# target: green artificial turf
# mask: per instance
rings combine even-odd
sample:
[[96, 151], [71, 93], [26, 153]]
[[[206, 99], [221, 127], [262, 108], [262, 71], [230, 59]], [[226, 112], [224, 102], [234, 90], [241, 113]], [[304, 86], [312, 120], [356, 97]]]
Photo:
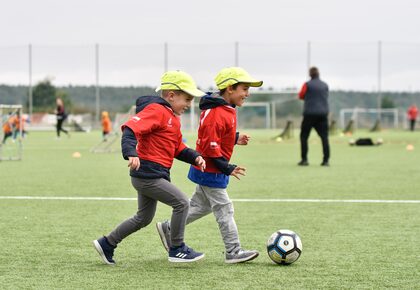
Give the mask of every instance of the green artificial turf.
[[[170, 207], [160, 204], [155, 218], [151, 225], [130, 236], [119, 245], [115, 252], [116, 266], [104, 265], [91, 244], [93, 240], [110, 231], [118, 224], [136, 212], [136, 200], [64, 200], [0, 199], [1, 250], [0, 267], [0, 289], [382, 289], [387, 288], [420, 289], [420, 203], [386, 203], [322, 202], [328, 200], [420, 200], [420, 132], [387, 131], [379, 133], [359, 132], [353, 137], [335, 136], [330, 137], [332, 157], [328, 169], [319, 165], [322, 158], [320, 141], [313, 131], [310, 141], [309, 167], [298, 167], [299, 153], [298, 131], [293, 139], [277, 142], [270, 139], [278, 133], [271, 130], [248, 131], [253, 138], [249, 146], [236, 146], [232, 162], [247, 167], [247, 175], [239, 181], [232, 178], [227, 192], [234, 201], [235, 215], [243, 248], [260, 250], [260, 257], [249, 263], [230, 265], [224, 263], [224, 249], [214, 217], [210, 215], [187, 226], [185, 238], [189, 246], [207, 255], [201, 262], [180, 265], [169, 263], [154, 226], [154, 222], [170, 218]], [[114, 197], [135, 198], [136, 194], [130, 183], [126, 161], [121, 158], [117, 141], [115, 153], [93, 154], [88, 151], [100, 138], [100, 132], [73, 133], [70, 138], [55, 140], [53, 132], [31, 132], [24, 141], [24, 157], [22, 161], [0, 161], [0, 196], [73, 197]], [[299, 233], [303, 243], [303, 253], [297, 262], [289, 266], [279, 266], [272, 263], [266, 253], [265, 243], [270, 235], [278, 229], [289, 229]], [[186, 177], [188, 165], [175, 160], [171, 181], [190, 196], [195, 187]], [[352, 147], [347, 144], [349, 139], [360, 137], [383, 138], [384, 145], [376, 147]], [[186, 133], [187, 143], [194, 148], [194, 134]], [[285, 201], [281, 199], [321, 200], [321, 202]], [[415, 150], [407, 151], [406, 144], [414, 145]], [[81, 158], [73, 158], [72, 153], [81, 152]], [[264, 199], [268, 201], [244, 201], [244, 199]]]

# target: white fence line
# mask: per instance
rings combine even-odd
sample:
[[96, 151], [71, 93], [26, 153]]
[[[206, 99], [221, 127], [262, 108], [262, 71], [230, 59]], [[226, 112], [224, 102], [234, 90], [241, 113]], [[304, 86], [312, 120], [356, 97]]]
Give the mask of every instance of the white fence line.
[[[285, 203], [373, 203], [373, 204], [377, 203], [384, 204], [382, 203], [393, 204], [420, 204], [420, 200], [393, 200], [359, 199], [263, 199], [254, 199], [232, 199], [233, 202], [262, 202]], [[138, 198], [111, 197], [81, 197], [39, 196], [0, 196], [0, 199], [15, 200], [73, 200], [77, 201], [79, 200], [102, 201], [136, 201]]]

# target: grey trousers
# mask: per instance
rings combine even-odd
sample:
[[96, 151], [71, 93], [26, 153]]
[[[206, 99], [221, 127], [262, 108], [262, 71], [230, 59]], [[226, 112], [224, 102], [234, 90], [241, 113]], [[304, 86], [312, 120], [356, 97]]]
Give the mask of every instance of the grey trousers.
[[232, 202], [229, 198], [226, 189], [209, 187], [200, 185], [197, 185], [194, 193], [190, 201], [190, 206], [186, 223], [188, 224], [212, 212], [214, 215], [218, 224], [221, 235], [227, 252], [237, 251], [241, 247], [240, 244], [237, 226], [234, 217], [234, 210]]
[[119, 225], [106, 237], [111, 245], [115, 246], [119, 243], [126, 237], [151, 223], [156, 211], [157, 201], [163, 202], [173, 208], [171, 220], [171, 241], [173, 246], [178, 246], [182, 244], [184, 240], [184, 233], [187, 215], [188, 215], [189, 203], [188, 197], [170, 182], [162, 178], [158, 179], [144, 179], [131, 177], [132, 186], [137, 190], [138, 196], [138, 211], [134, 216], [126, 220]]

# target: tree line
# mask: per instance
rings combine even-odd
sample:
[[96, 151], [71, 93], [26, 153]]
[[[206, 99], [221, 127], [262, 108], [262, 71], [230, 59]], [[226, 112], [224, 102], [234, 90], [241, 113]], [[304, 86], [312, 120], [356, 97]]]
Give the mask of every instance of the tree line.
[[[60, 97], [65, 101], [66, 109], [69, 113], [94, 113], [96, 104], [96, 90], [95, 86], [54, 86], [48, 78], [36, 84], [33, 88], [33, 112], [52, 112], [55, 108], [55, 98]], [[112, 113], [128, 111], [131, 106], [135, 104], [135, 101], [138, 96], [149, 95], [156, 95], [154, 88], [145, 86], [139, 87], [130, 86], [126, 87], [105, 86], [100, 88], [100, 109], [108, 111]], [[352, 108], [356, 107], [365, 108], [377, 108], [378, 93], [374, 92], [346, 91], [331, 91], [329, 101], [332, 113], [337, 116], [341, 108]], [[278, 102], [276, 109], [277, 113], [281, 115], [301, 115], [301, 107], [296, 99], [296, 93], [286, 93], [278, 94], [274, 92], [267, 91], [267, 92], [252, 95], [248, 102]], [[415, 102], [420, 107], [420, 92], [381, 92], [381, 108], [397, 108], [404, 110]], [[0, 104], [23, 104], [27, 112], [28, 104], [28, 86], [18, 85], [13, 86], [9, 85], [0, 85]]]

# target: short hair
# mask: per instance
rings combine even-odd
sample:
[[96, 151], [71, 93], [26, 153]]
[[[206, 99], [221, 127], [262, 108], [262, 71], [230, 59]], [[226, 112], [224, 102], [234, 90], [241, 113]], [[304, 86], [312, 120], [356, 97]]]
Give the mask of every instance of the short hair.
[[319, 77], [319, 71], [317, 67], [311, 67], [309, 70], [309, 75], [311, 78], [315, 78]]
[[181, 93], [183, 93], [183, 91], [181, 90], [161, 90], [161, 96], [162, 98], [166, 98], [171, 91], [175, 93], [177, 95]]
[[[226, 92], [227, 88], [223, 88], [225, 89], [221, 89], [219, 92], [220, 97], [221, 96]], [[232, 85], [231, 85], [234, 90], [238, 87], [239, 84], [242, 84], [238, 82], [239, 83], [236, 83]]]

